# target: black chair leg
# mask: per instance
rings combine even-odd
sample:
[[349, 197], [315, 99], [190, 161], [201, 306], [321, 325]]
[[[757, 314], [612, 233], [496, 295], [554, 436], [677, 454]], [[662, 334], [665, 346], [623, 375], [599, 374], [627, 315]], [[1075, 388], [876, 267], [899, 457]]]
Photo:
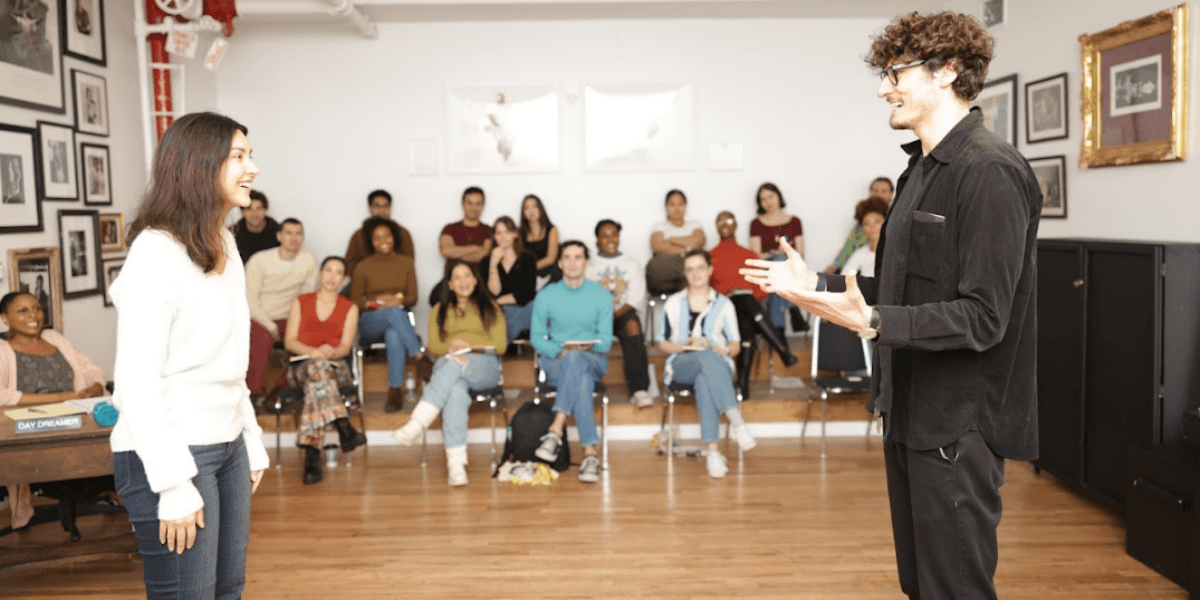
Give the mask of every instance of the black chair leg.
[[58, 506], [59, 512], [60, 522], [64, 531], [68, 533], [72, 542], [77, 542], [81, 540], [81, 535], [76, 525], [77, 507], [76, 501], [64, 498], [59, 500]]

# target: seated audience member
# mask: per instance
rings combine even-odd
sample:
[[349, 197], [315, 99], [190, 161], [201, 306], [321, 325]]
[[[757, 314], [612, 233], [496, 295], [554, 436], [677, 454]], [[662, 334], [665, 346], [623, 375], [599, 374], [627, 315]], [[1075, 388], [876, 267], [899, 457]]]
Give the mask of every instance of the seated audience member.
[[[856, 224], [852, 229], [843, 247], [839, 252], [832, 265], [826, 268], [825, 272], [829, 274], [838, 273], [845, 265], [851, 254], [866, 244], [867, 239], [860, 225]], [[891, 181], [888, 177], [879, 177], [871, 182], [869, 196], [883, 199], [885, 205], [889, 205], [895, 192]]]
[[684, 288], [687, 284], [682, 272], [682, 255], [692, 249], [702, 248], [705, 244], [705, 236], [702, 225], [697, 221], [685, 219], [687, 199], [681, 190], [671, 190], [667, 193], [665, 203], [668, 219], [655, 225], [652, 231], [651, 244], [653, 256], [646, 266], [646, 279], [649, 293], [656, 295], [674, 292]]
[[621, 225], [613, 220], [600, 220], [595, 229], [597, 240], [597, 256], [589, 261], [586, 273], [587, 279], [594, 281], [611, 293], [613, 310], [613, 331], [621, 341], [623, 353], [624, 374], [633, 403], [640, 408], [651, 406], [654, 402], [647, 391], [649, 387], [648, 360], [642, 326], [642, 311], [646, 301], [645, 279], [641, 265], [637, 260], [619, 251]]
[[496, 220], [493, 231], [495, 245], [488, 260], [481, 264], [481, 278], [486, 287], [503, 311], [506, 325], [506, 342], [512, 342], [523, 331], [529, 331], [534, 299], [536, 292], [536, 260], [532, 254], [524, 250], [519, 231], [510, 216], [502, 216]]
[[658, 320], [659, 350], [669, 354], [664, 369], [664, 380], [669, 386], [673, 381], [693, 386], [701, 425], [702, 440], [707, 443], [707, 472], [713, 478], [724, 477], [729, 469], [717, 445], [720, 415], [725, 415], [742, 450], [751, 450], [756, 444], [740, 414], [733, 382], [734, 368], [732, 358], [740, 351], [740, 340], [733, 305], [728, 299], [711, 288], [709, 283], [712, 274], [711, 257], [707, 251], [696, 249], [685, 254], [684, 269], [689, 287], [667, 298]]
[[252, 395], [262, 394], [270, 355], [275, 340], [282, 341], [282, 334], [287, 328], [289, 312], [298, 295], [313, 291], [317, 285], [317, 266], [311, 254], [301, 249], [304, 239], [303, 225], [298, 219], [288, 218], [283, 221], [277, 235], [281, 243], [278, 247], [256, 253], [246, 264], [246, 291], [251, 320], [250, 327], [250, 353], [246, 382]]
[[403, 445], [412, 445], [438, 415], [442, 413], [442, 428], [448, 471], [448, 483], [452, 486], [466, 485], [468, 413], [471, 402], [470, 390], [490, 388], [499, 385], [503, 369], [497, 355], [506, 350], [505, 318], [477, 277], [474, 268], [463, 259], [451, 259], [447, 266], [447, 281], [442, 298], [431, 313], [429, 323], [430, 353], [441, 356], [434, 367], [432, 376], [408, 422], [393, 432], [393, 437]]
[[562, 445], [567, 415], [574, 417], [584, 455], [580, 465], [579, 481], [594, 484], [599, 478], [600, 465], [596, 447], [599, 442], [594, 416], [593, 393], [595, 382], [600, 381], [608, 370], [607, 352], [611, 344], [612, 332], [612, 297], [610, 293], [585, 277], [589, 254], [585, 245], [576, 239], [562, 243], [559, 249], [559, 267], [563, 274], [562, 280], [544, 287], [535, 298], [530, 342], [540, 355], [540, 367], [545, 372], [547, 384], [558, 388], [554, 405], [555, 419], [534, 455], [548, 462], [555, 462]]
[[[488, 257], [492, 249], [492, 228], [480, 221], [485, 202], [485, 196], [483, 190], [477, 187], [470, 187], [463, 191], [462, 200], [463, 220], [448, 224], [442, 229], [439, 240], [440, 251], [445, 260], [461, 259], [469, 263], [478, 270], [481, 262]], [[429, 302], [433, 305], [440, 301], [445, 281], [439, 281], [431, 291]]]
[[339, 388], [352, 383], [351, 373], [346, 361], [352, 350], [357, 330], [359, 311], [353, 302], [338, 294], [345, 280], [345, 262], [340, 257], [330, 256], [323, 261], [320, 268], [320, 287], [318, 291], [299, 296], [292, 303], [285, 331], [285, 348], [294, 355], [307, 356], [306, 360], [292, 361], [287, 373], [288, 382], [291, 386], [304, 389], [304, 403], [298, 423], [297, 443], [305, 452], [303, 480], [306, 485], [316, 483], [323, 478], [321, 452], [325, 427], [332, 424], [337, 428], [342, 452], [349, 452], [366, 443], [366, 436], [352, 427]]
[[843, 267], [842, 271], [848, 274], [853, 273], [868, 277], [874, 277], [875, 258], [876, 250], [888, 210], [888, 203], [881, 198], [872, 197], [858, 203], [855, 212], [855, 217], [867, 240], [867, 244], [859, 248], [852, 254]]
[[758, 253], [741, 246], [735, 240], [737, 221], [730, 211], [723, 211], [717, 215], [716, 227], [721, 240], [711, 251], [712, 269], [711, 286], [719, 293], [726, 295], [733, 304], [737, 316], [742, 349], [737, 355], [737, 385], [744, 399], [749, 399], [749, 382], [756, 346], [754, 342], [757, 335], [762, 335], [780, 356], [787, 367], [799, 361], [790, 351], [785, 337], [767, 322], [760, 302], [768, 295], [757, 286], [747, 281], [739, 272], [746, 260], [758, 258]]
[[249, 207], [241, 208], [242, 218], [230, 228], [234, 236], [243, 264], [247, 263], [252, 256], [258, 252], [279, 246], [280, 242], [277, 236], [279, 225], [275, 220], [267, 215], [269, 204], [266, 195], [254, 189], [250, 194], [251, 203]]
[[[8, 329], [0, 343], [0, 407], [18, 407], [61, 402], [66, 400], [98, 397], [105, 394], [105, 375], [88, 357], [74, 347], [63, 335], [52, 329], [46, 329], [42, 305], [35, 296], [27, 292], [11, 292], [0, 298], [0, 320]], [[12, 529], [24, 528], [33, 516], [31, 484], [27, 483], [7, 485]], [[112, 483], [111, 477], [65, 481], [67, 486], [85, 486], [100, 478]]]
[[[802, 223], [800, 219], [784, 211], [786, 203], [780, 190], [771, 182], [761, 184], [756, 193], [757, 212], [759, 216], [752, 221], [750, 227], [750, 249], [758, 253], [761, 258], [769, 260], [786, 260], [781, 245], [790, 243], [803, 257], [804, 251]], [[772, 325], [780, 330], [781, 336], [786, 324], [787, 312], [793, 305], [774, 294], [769, 294], [767, 301], [767, 314]], [[793, 328], [797, 331], [807, 330], [807, 325], [796, 309], [793, 313]]]
[[561, 272], [557, 266], [559, 235], [558, 229], [550, 220], [543, 203], [538, 196], [531, 194], [523, 198], [520, 225], [520, 231], [526, 250], [534, 254], [537, 260], [538, 278], [538, 289], [561, 278]]
[[394, 240], [400, 236], [399, 227], [394, 221], [373, 216], [364, 224], [362, 235], [371, 254], [359, 263], [353, 275], [350, 298], [360, 309], [358, 328], [365, 344], [382, 339], [386, 344], [389, 388], [385, 412], [396, 412], [402, 408], [404, 399], [404, 367], [409, 356], [420, 359], [424, 357], [420, 339], [414, 330], [408, 312], [417, 300], [417, 282], [412, 258], [394, 252]]
[[[363, 238], [360, 234], [361, 230], [356, 230], [349, 241], [345, 255], [347, 277], [351, 277], [358, 263], [369, 255], [369, 251]], [[391, 219], [392, 197], [386, 190], [378, 189], [369, 193], [367, 197], [370, 218], [376, 217], [386, 219]], [[415, 251], [410, 233], [406, 228], [398, 224], [400, 236], [396, 243], [395, 253], [415, 258]]]

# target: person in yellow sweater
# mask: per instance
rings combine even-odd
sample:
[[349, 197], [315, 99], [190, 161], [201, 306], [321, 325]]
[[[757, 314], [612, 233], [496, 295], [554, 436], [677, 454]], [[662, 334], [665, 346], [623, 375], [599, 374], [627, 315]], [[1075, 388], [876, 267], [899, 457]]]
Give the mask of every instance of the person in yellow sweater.
[[396, 240], [400, 239], [401, 234], [398, 224], [388, 219], [375, 217], [367, 220], [362, 229], [362, 235], [371, 255], [356, 265], [352, 278], [351, 299], [360, 309], [359, 332], [364, 342], [384, 341], [386, 345], [389, 390], [385, 410], [389, 412], [400, 411], [404, 400], [404, 367], [409, 356], [422, 360], [424, 356], [420, 338], [414, 330], [408, 312], [417, 300], [417, 281], [412, 257], [396, 253]]
[[471, 389], [485, 389], [499, 385], [502, 371], [499, 357], [506, 349], [506, 327], [503, 313], [494, 302], [472, 266], [462, 259], [452, 259], [447, 263], [446, 288], [430, 316], [430, 353], [441, 355], [434, 367], [432, 376], [408, 422], [393, 432], [393, 437], [403, 445], [411, 445], [441, 412], [442, 429], [447, 460], [449, 485], [460, 486], [468, 484], [466, 444]]

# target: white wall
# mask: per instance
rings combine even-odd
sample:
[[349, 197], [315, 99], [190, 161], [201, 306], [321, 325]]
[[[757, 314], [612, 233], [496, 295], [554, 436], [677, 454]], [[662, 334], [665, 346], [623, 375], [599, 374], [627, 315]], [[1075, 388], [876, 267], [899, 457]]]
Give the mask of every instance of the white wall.
[[[1042, 219], [1039, 238], [1072, 236], [1200, 242], [1200, 202], [1196, 201], [1195, 187], [1200, 180], [1196, 127], [1200, 114], [1200, 94], [1196, 94], [1196, 52], [1189, 52], [1189, 76], [1193, 90], [1188, 101], [1189, 123], [1187, 141], [1190, 153], [1187, 161], [1085, 169], [1077, 167], [1082, 137], [1080, 92], [1082, 79], [1079, 36], [1104, 31], [1124, 21], [1139, 18], [1181, 3], [1177, 0], [1143, 0], [1135, 3], [1122, 0], [1044, 0], [1036, 2], [1011, 1], [1008, 23], [993, 30], [997, 48], [990, 74], [996, 78], [1017, 72], [1020, 95], [1021, 131], [1019, 149], [1027, 158], [1067, 155], [1067, 219]], [[1024, 84], [1063, 72], [1068, 72], [1069, 139], [1031, 144], [1024, 143]], [[945, 3], [946, 9], [978, 14], [980, 2], [972, 0], [952, 0]], [[1194, 49], [1197, 38], [1196, 4], [1190, 4], [1190, 40]]]
[[[612, 217], [624, 223], [623, 251], [648, 259], [650, 227], [664, 218], [662, 203], [665, 191], [678, 186], [690, 196], [689, 216], [705, 223], [711, 244], [717, 239], [712, 223], [718, 210], [730, 208], [738, 215], [743, 243], [754, 211], [753, 193], [762, 181], [775, 181], [784, 192], [788, 208], [803, 219], [808, 254], [817, 266], [829, 264], [853, 223], [853, 207], [876, 175], [898, 175], [906, 158], [896, 146], [912, 137], [887, 128], [887, 106], [874, 95], [878, 82], [861, 60], [881, 20], [660, 20], [381, 24], [379, 40], [366, 41], [335, 27], [328, 32], [241, 26], [218, 74], [219, 108], [247, 125], [262, 174], [255, 186], [268, 194], [275, 219], [294, 215], [307, 223], [308, 247], [315, 254], [343, 253], [348, 237], [365, 216], [365, 193], [380, 186], [394, 193], [394, 216], [413, 232], [423, 296], [441, 275], [437, 239], [442, 224], [461, 218], [460, 193], [468, 185], [481, 185], [488, 194], [486, 222], [504, 214], [516, 215], [524, 193], [541, 195], [564, 237], [594, 242], [593, 227], [598, 218]], [[407, 141], [414, 138], [444, 137], [444, 92], [447, 85], [551, 84], [576, 101], [563, 103], [563, 169], [557, 174], [408, 177]], [[595, 174], [582, 171], [581, 86], [594, 82], [693, 83], [696, 87], [698, 168], [690, 172]], [[706, 170], [707, 143], [718, 140], [745, 143], [745, 169], [733, 172]]]
[[[144, 159], [133, 25], [133, 6], [131, 2], [105, 1], [107, 68], [65, 56], [63, 66], [67, 109], [64, 115], [25, 109], [0, 104], [0, 122], [33, 128], [39, 120], [74, 126], [74, 115], [71, 103], [70, 69], [78, 69], [103, 76], [107, 81], [110, 127], [110, 136], [105, 138], [76, 133], [76, 144], [83, 142], [109, 145], [114, 202], [112, 207], [85, 207], [81, 200], [43, 202], [43, 218], [45, 227], [44, 232], [0, 235], [0, 272], [7, 278], [7, 250], [17, 248], [58, 246], [58, 211], [66, 209], [97, 209], [103, 212], [123, 212], [130, 221], [145, 185]], [[101, 294], [63, 302], [64, 334], [111, 377], [115, 349], [113, 344], [116, 322], [116, 309], [104, 306]], [[8, 292], [9, 281], [0, 281], [0, 291]]]

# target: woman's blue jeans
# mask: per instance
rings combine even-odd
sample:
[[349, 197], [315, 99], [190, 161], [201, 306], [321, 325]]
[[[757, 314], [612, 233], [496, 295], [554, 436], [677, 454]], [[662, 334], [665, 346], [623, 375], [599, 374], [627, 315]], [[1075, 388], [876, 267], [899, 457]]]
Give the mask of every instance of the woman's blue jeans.
[[526, 331], [531, 329], [531, 325], [533, 306], [533, 302], [531, 301], [524, 305], [507, 304], [502, 306], [505, 318], [507, 342], [511, 344], [522, 331]]
[[672, 361], [672, 381], [693, 386], [701, 425], [702, 440], [706, 442], [716, 442], [719, 438], [719, 423], [720, 415], [737, 406], [736, 394], [733, 383], [733, 372], [726, 359], [709, 350], [677, 353]]
[[132, 451], [114, 453], [114, 476], [117, 490], [133, 525], [143, 561], [144, 578], [147, 600], [186, 600], [199, 599], [234, 600], [240, 598], [245, 584], [245, 569], [251, 508], [250, 504], [251, 486], [247, 452], [241, 435], [232, 442], [189, 447], [199, 472], [192, 480], [204, 501], [204, 529], [197, 529], [196, 545], [179, 555], [159, 541], [158, 494], [151, 490], [141, 459]]
[[407, 311], [399, 307], [388, 307], [371, 311], [364, 311], [359, 317], [359, 333], [364, 343], [383, 340], [386, 346], [388, 369], [388, 385], [392, 388], [402, 387], [404, 383], [404, 368], [408, 357], [422, 352], [421, 340], [414, 330]]
[[503, 372], [499, 358], [492, 354], [470, 353], [461, 356], [469, 362], [465, 368], [456, 361], [445, 357], [440, 358], [435, 365], [430, 380], [424, 387], [421, 399], [442, 409], [442, 430], [445, 448], [450, 448], [465, 445], [467, 441], [469, 408], [472, 401], [469, 391], [492, 388], [499, 384]]

